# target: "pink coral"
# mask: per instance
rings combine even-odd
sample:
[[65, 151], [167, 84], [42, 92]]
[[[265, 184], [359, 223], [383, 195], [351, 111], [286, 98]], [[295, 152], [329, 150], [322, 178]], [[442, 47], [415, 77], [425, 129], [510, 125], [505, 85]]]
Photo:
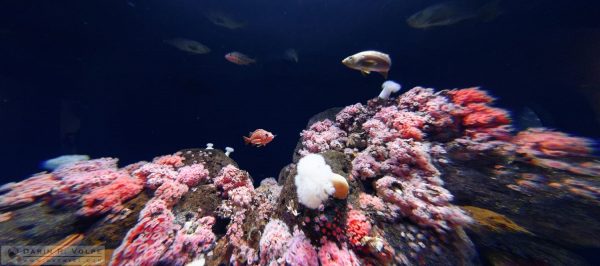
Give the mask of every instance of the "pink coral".
[[342, 245], [341, 249], [335, 242], [328, 241], [320, 247], [318, 254], [319, 260], [322, 266], [337, 266], [341, 265], [348, 266], [356, 266], [361, 265], [357, 257], [353, 251], [348, 249], [346, 246]]
[[304, 233], [296, 228], [292, 237], [289, 242], [289, 246], [287, 250], [283, 256], [285, 260], [286, 265], [295, 266], [318, 266], [317, 253], [315, 249], [312, 245], [309, 239], [307, 239]]
[[186, 223], [181, 230], [178, 230], [172, 244], [160, 259], [160, 263], [167, 265], [184, 265], [188, 262], [190, 258], [194, 258], [198, 254], [204, 252], [208, 252], [215, 244], [216, 237], [212, 231], [212, 227], [215, 222], [214, 216], [206, 216]]
[[358, 154], [352, 162], [352, 172], [353, 176], [358, 177], [364, 180], [368, 178], [373, 178], [380, 174], [381, 172], [382, 163], [377, 161], [374, 156], [375, 155], [372, 147], [368, 147], [366, 150]]
[[335, 122], [342, 128], [348, 130], [363, 122], [367, 119], [367, 109], [360, 103], [355, 104], [347, 106], [340, 111], [336, 116]]
[[155, 265], [159, 264], [174, 265], [183, 265], [200, 253], [209, 251], [214, 245], [216, 238], [211, 229], [215, 222], [214, 218], [209, 216], [194, 220], [188, 222], [182, 226], [175, 222], [175, 218], [169, 207], [165, 201], [158, 199], [152, 199], [147, 203], [145, 207], [140, 213], [137, 224], [132, 228], [129, 231], [118, 248], [114, 252], [110, 264], [115, 265]]
[[395, 106], [390, 106], [383, 108], [373, 116], [373, 119], [377, 119], [381, 121], [385, 124], [387, 128], [394, 130], [398, 133], [398, 137], [403, 138], [412, 138], [418, 140], [422, 140], [423, 136], [422, 128], [423, 128], [426, 122], [426, 118], [414, 112], [409, 112], [400, 110]]
[[359, 202], [361, 209], [365, 210], [372, 209], [378, 212], [383, 212], [385, 209], [385, 204], [381, 198], [364, 193], [361, 192], [359, 195]]
[[386, 201], [394, 203], [399, 207], [402, 214], [422, 226], [434, 228], [442, 234], [445, 230], [449, 230], [453, 227], [467, 224], [471, 222], [470, 217], [457, 207], [448, 204], [452, 199], [450, 192], [438, 185], [428, 183], [420, 179], [400, 180], [390, 176], [386, 176], [376, 181], [375, 186], [378, 195]]
[[190, 166], [185, 166], [179, 169], [179, 173], [177, 177], [177, 181], [181, 183], [185, 184], [189, 187], [193, 187], [199, 184], [200, 182], [208, 180], [209, 176], [209, 171], [205, 169], [204, 164], [198, 163]]
[[260, 261], [261, 265], [279, 265], [283, 264], [283, 256], [287, 248], [288, 243], [292, 237], [290, 233], [287, 225], [280, 220], [276, 219], [273, 219], [266, 225], [259, 243], [260, 255]]
[[244, 186], [249, 188], [253, 188], [252, 184], [251, 184], [247, 173], [230, 164], [222, 168], [217, 176], [214, 180], [214, 184], [223, 191], [227, 197], [229, 191], [235, 188]]
[[60, 179], [60, 183], [54, 188], [51, 194], [53, 204], [60, 206], [75, 206], [79, 204], [83, 195], [89, 194], [94, 190], [105, 186], [111, 183], [118, 178], [129, 177], [128, 172], [117, 170], [117, 159], [107, 158], [101, 158], [92, 160], [79, 162], [62, 166], [52, 173]]
[[133, 176], [134, 175], [146, 182], [145, 187], [155, 190], [157, 188], [166, 180], [172, 180], [176, 179], [177, 173], [172, 166], [153, 163], [149, 163], [140, 167], [140, 168], [133, 172]]
[[334, 150], [343, 151], [347, 138], [347, 133], [336, 126], [334, 124], [331, 120], [325, 118], [325, 120], [317, 122], [311, 125], [307, 130], [303, 130], [301, 134], [303, 147], [299, 154], [305, 155], [309, 153], [317, 153], [329, 150]]
[[163, 254], [173, 242], [171, 235], [175, 228], [173, 224], [175, 218], [163, 200], [151, 200], [141, 212], [137, 224], [132, 228], [129, 231], [118, 248], [114, 252], [110, 264], [113, 265], [154, 265], [158, 263]]
[[561, 132], [557, 132], [541, 128], [533, 128], [520, 132], [513, 138], [512, 142], [518, 147], [517, 152], [524, 155], [531, 156], [563, 157], [568, 156], [584, 156], [589, 155], [592, 151], [592, 141], [584, 138], [573, 137]]
[[0, 196], [0, 207], [4, 207], [22, 204], [30, 203], [47, 194], [55, 187], [59, 185], [59, 180], [51, 174], [39, 174], [17, 183], [12, 183], [2, 186], [2, 190], [6, 190], [8, 192]]
[[184, 194], [188, 192], [189, 188], [184, 184], [171, 180], [165, 180], [161, 185], [161, 186], [157, 188], [154, 194], [156, 199], [163, 200], [167, 206], [171, 207], [175, 205]]
[[255, 191], [246, 186], [241, 186], [243, 187], [238, 187], [233, 189], [228, 192], [228, 198], [232, 201], [234, 205], [241, 207], [248, 207], [251, 203], [253, 198], [254, 192]]
[[183, 160], [185, 159], [184, 158], [178, 155], [166, 155], [154, 158], [153, 163], [164, 165], [169, 165], [175, 167], [180, 167], [184, 165]]

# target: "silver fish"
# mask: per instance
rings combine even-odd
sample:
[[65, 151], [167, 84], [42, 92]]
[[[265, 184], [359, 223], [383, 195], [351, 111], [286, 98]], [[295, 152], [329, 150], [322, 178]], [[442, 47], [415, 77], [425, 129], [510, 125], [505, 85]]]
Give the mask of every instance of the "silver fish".
[[203, 44], [196, 41], [182, 38], [174, 38], [176, 39], [166, 40], [165, 42], [171, 45], [180, 50], [196, 54], [204, 54], [208, 53], [212, 50], [211, 49]]
[[489, 21], [500, 15], [501, 12], [499, 6], [501, 0], [494, 0], [483, 5], [483, 6], [474, 4], [463, 0], [459, 0], [455, 1], [450, 1], [430, 6], [414, 14], [407, 19], [407, 22], [412, 28], [425, 29], [438, 26], [445, 26], [452, 25], [465, 20], [478, 18]]
[[376, 51], [363, 51], [345, 58], [342, 62], [343, 64], [352, 69], [358, 70], [365, 75], [369, 74], [371, 71], [381, 73], [387, 80], [388, 73], [390, 69], [391, 65], [391, 59], [387, 54]]

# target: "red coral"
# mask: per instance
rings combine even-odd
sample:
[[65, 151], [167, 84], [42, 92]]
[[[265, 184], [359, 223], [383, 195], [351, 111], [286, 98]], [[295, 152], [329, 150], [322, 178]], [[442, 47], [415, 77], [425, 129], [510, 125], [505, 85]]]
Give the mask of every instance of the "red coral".
[[352, 210], [347, 213], [346, 227], [348, 239], [351, 245], [356, 246], [354, 247], [362, 246], [361, 242], [362, 238], [368, 235], [371, 230], [371, 224], [368, 220], [366, 216], [360, 211], [356, 210]]
[[130, 177], [125, 171], [124, 173], [108, 185], [94, 190], [89, 194], [83, 196], [82, 207], [78, 212], [78, 214], [86, 216], [99, 215], [109, 212], [115, 213], [119, 211], [123, 208], [122, 203], [134, 197], [142, 191], [143, 187], [143, 181], [139, 179]]
[[463, 125], [467, 127], [493, 127], [501, 125], [505, 125], [510, 124], [511, 120], [510, 120], [509, 115], [505, 110], [491, 107], [485, 104], [477, 103], [467, 104], [466, 108], [465, 115], [463, 119]]
[[491, 103], [495, 99], [488, 95], [486, 91], [481, 90], [477, 87], [471, 87], [473, 88], [468, 88], [448, 91], [448, 93], [451, 97], [452, 101], [456, 104], [461, 105], [465, 105], [473, 103]]

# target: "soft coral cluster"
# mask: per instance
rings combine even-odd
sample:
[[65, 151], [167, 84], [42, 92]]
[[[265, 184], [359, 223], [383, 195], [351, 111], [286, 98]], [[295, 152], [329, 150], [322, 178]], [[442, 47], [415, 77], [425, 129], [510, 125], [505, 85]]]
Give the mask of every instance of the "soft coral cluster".
[[399, 207], [399, 211], [416, 223], [425, 227], [430, 227], [441, 233], [454, 227], [463, 225], [471, 222], [470, 217], [465, 214], [460, 208], [448, 204], [452, 199], [450, 192], [438, 185], [431, 184], [420, 179], [400, 180], [391, 176], [385, 176], [375, 182], [375, 187], [378, 195], [386, 201], [394, 203]]
[[310, 153], [317, 153], [328, 150], [334, 150], [341, 151], [345, 148], [345, 144], [347, 140], [347, 133], [334, 124], [330, 119], [324, 119], [326, 120], [319, 121], [313, 124], [306, 130], [302, 131], [301, 135], [302, 139], [303, 149], [299, 151], [302, 156]]
[[517, 153], [521, 154], [527, 157], [555, 157], [578, 156], [588, 156], [592, 151], [592, 141], [584, 138], [574, 137], [564, 133], [541, 128], [531, 128], [527, 130], [519, 132], [511, 141], [517, 146]]
[[151, 163], [145, 164], [133, 172], [140, 182], [145, 182], [145, 187], [154, 191], [153, 197], [141, 212], [136, 225], [130, 230], [118, 249], [114, 253], [111, 261], [111, 265], [126, 265], [130, 263], [134, 265], [152, 265], [158, 263], [172, 265], [183, 265], [201, 253], [207, 252], [212, 248], [216, 238], [212, 231], [212, 227], [215, 222], [214, 216], [192, 217], [184, 222], [176, 220], [171, 209], [190, 188], [208, 179], [208, 172], [202, 164], [194, 164], [177, 169], [182, 159], [176, 155], [158, 157]]
[[175, 265], [183, 265], [195, 257], [199, 253], [208, 251], [214, 244], [216, 238], [211, 229], [214, 223], [214, 217], [204, 217], [190, 221], [182, 226], [176, 223], [175, 218], [167, 203], [159, 199], [152, 199], [140, 213], [137, 224], [127, 233], [122, 243], [114, 252], [111, 261], [111, 265], [154, 265], [158, 264]]
[[0, 192], [7, 192], [4, 194], [0, 195], [0, 207], [16, 206], [16, 205], [32, 203], [39, 198], [44, 196], [51, 192], [53, 188], [59, 184], [59, 180], [54, 175], [50, 174], [42, 173], [33, 176], [27, 179], [17, 183], [9, 183], [0, 187]]
[[482, 141], [501, 140], [505, 141], [510, 139], [511, 135], [510, 133], [511, 129], [510, 125], [511, 121], [510, 116], [506, 110], [489, 106], [495, 100], [484, 91], [477, 88], [469, 88], [449, 91], [448, 94], [453, 102], [461, 108], [460, 114], [465, 131], [465, 136], [475, 141], [481, 142]]
[[214, 180], [214, 184], [223, 191], [224, 195], [228, 195], [229, 191], [239, 187], [244, 187], [253, 188], [252, 184], [247, 174], [243, 171], [232, 165], [228, 165], [223, 167], [217, 176]]

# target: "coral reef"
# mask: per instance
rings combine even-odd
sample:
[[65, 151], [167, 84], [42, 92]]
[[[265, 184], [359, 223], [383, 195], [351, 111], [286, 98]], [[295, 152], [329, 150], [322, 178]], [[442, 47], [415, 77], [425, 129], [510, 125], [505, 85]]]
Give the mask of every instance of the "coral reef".
[[547, 129], [535, 128], [513, 133], [509, 112], [493, 106], [494, 98], [479, 88], [440, 90], [416, 87], [395, 98], [382, 97], [317, 114], [302, 132], [291, 164], [283, 168], [278, 178], [263, 179], [257, 188], [251, 175], [239, 167], [226, 153], [209, 145], [206, 149], [188, 149], [119, 168], [115, 158], [102, 158], [63, 164], [53, 171], [36, 174], [20, 182], [0, 187], [0, 245], [99, 245], [107, 248], [106, 263], [113, 265], [321, 265], [491, 265], [499, 264], [552, 265], [584, 265], [593, 263], [582, 250], [600, 250], [600, 165], [594, 156], [590, 140]]

